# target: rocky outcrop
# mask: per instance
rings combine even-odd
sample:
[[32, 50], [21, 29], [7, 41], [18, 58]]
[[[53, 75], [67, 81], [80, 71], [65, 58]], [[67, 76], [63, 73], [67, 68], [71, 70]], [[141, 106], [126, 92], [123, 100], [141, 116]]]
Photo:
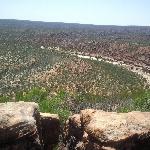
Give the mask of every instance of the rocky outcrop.
[[[1, 103], [0, 106], [0, 150], [40, 150], [44, 149], [47, 150], [51, 150], [52, 148], [53, 147], [49, 145], [57, 144], [59, 132], [58, 128], [59, 124], [59, 119], [57, 115], [47, 114], [40, 114], [39, 111], [38, 106], [36, 103], [32, 102], [10, 102], [8, 103]], [[56, 124], [56, 129], [55, 127]]]
[[[72, 116], [70, 116], [64, 128], [64, 143], [60, 144], [59, 150], [150, 150], [150, 112], [132, 112], [126, 113], [106, 112], [99, 110], [87, 109], [81, 111], [80, 114], [75, 114]], [[42, 113], [39, 112], [39, 109], [37, 104], [33, 102], [12, 102], [8, 103], [0, 103], [0, 150], [52, 150], [54, 145], [58, 143], [59, 136], [60, 132], [60, 123], [58, 115], [54, 114]]]
[[65, 130], [65, 135], [66, 147], [71, 150], [75, 149], [82, 150], [137, 150], [149, 150], [150, 148], [150, 112], [134, 112], [126, 113], [106, 112], [98, 110], [86, 109], [88, 110], [84, 110], [78, 115], [72, 115], [67, 122]]
[[0, 145], [1, 149], [24, 149], [29, 149], [29, 147], [36, 149], [40, 149], [41, 146], [42, 148], [42, 143], [40, 137], [40, 131], [38, 127], [40, 122], [39, 118], [38, 105], [35, 103], [28, 103], [20, 102], [18, 103], [4, 103], [0, 104]]

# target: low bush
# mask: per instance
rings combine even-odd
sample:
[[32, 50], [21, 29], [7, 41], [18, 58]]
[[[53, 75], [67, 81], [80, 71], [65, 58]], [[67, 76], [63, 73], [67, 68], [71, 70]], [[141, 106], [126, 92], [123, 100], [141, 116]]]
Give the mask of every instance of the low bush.
[[67, 106], [66, 104], [65, 106], [65, 101], [66, 93], [63, 91], [58, 92], [57, 95], [53, 96], [50, 99], [48, 96], [48, 92], [44, 89], [46, 88], [41, 88], [37, 87], [39, 88], [34, 88], [28, 91], [24, 92], [18, 92], [16, 95], [16, 101], [30, 101], [35, 102], [39, 104], [40, 111], [43, 112], [58, 114], [60, 116], [60, 120], [63, 122], [67, 119], [71, 112], [69, 110]]

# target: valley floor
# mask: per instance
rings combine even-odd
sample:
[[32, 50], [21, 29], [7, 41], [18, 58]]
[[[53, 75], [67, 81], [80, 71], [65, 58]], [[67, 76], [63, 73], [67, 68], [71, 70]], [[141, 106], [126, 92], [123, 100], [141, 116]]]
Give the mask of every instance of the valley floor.
[[[147, 81], [148, 85], [150, 85], [150, 75], [149, 70], [147, 70], [144, 68], [137, 66], [136, 66], [132, 64], [127, 64], [122, 61], [118, 61], [114, 59], [108, 57], [100, 56], [98, 58], [94, 56], [90, 56], [92, 55], [90, 54], [85, 55], [81, 53], [71, 52], [64, 52], [66, 53], [70, 54], [68, 55], [77, 56], [79, 58], [88, 59], [97, 61], [101, 62], [102, 61], [106, 61], [104, 62], [109, 63], [115, 65], [120, 66], [127, 69], [128, 70], [135, 73], [139, 75]], [[147, 71], [144, 71], [145, 70]]]
[[76, 56], [80, 58], [88, 59], [93, 60], [100, 61], [104, 61], [111, 64], [123, 67], [124, 68], [128, 69], [128, 70], [133, 72], [141, 76], [145, 79], [146, 79], [147, 82], [150, 86], [150, 73], [143, 71], [142, 67], [138, 67], [130, 64], [125, 64], [124, 62], [113, 60], [109, 58], [104, 57], [100, 56], [102, 57], [98, 59], [96, 57], [92, 57], [88, 55], [87, 57], [87, 55], [77, 54]]

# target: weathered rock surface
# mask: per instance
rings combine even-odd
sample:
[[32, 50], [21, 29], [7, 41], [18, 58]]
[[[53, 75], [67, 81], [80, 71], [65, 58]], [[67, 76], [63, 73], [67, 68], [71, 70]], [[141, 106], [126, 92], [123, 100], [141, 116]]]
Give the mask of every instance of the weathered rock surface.
[[88, 110], [83, 110], [79, 115], [75, 115], [69, 118], [69, 119], [66, 126], [65, 136], [67, 143], [67, 147], [71, 150], [75, 149], [84, 150], [84, 149], [89, 150], [150, 150], [150, 112], [132, 112], [126, 113], [106, 112], [98, 110], [86, 109]]
[[[70, 116], [68, 120], [64, 129], [64, 141], [65, 147], [62, 143], [62, 149], [69, 150], [150, 150], [150, 112], [132, 112], [126, 113], [106, 112], [98, 110], [88, 109], [80, 111], [80, 114], [76, 114], [72, 116]], [[8, 103], [0, 103], [0, 150], [53, 150], [53, 145], [58, 143], [59, 136], [60, 132], [60, 124], [58, 115], [54, 114], [43, 113], [39, 113], [38, 106], [36, 103], [30, 102], [12, 102]]]
[[40, 149], [42, 145], [40, 137], [40, 131], [38, 127], [39, 127], [40, 119], [38, 109], [38, 105], [35, 103], [29, 102], [23, 103], [25, 102], [21, 102], [15, 103], [11, 102], [9, 103], [1, 103], [0, 106], [0, 149], [24, 149], [29, 149], [29, 147], [36, 149]]
[[0, 150], [52, 150], [52, 145], [57, 143], [58, 142], [59, 130], [59, 120], [58, 115], [54, 115], [46, 113], [42, 114], [39, 113], [38, 106], [36, 103], [32, 102], [11, 102], [7, 103], [1, 103], [0, 106]]

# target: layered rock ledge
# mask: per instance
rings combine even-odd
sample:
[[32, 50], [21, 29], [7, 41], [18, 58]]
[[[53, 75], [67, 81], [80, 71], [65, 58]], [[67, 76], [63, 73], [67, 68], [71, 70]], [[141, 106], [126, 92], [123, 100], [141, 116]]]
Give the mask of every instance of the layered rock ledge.
[[[76, 114], [72, 116], [70, 116], [64, 128], [63, 133], [63, 137], [64, 143], [61, 143], [58, 150], [150, 150], [150, 112], [133, 112], [125, 113], [107, 112], [99, 110], [87, 109], [81, 111], [80, 114]], [[11, 102], [7, 103], [0, 103], [0, 150], [53, 150], [53, 145], [58, 144], [59, 140], [60, 130], [61, 129], [60, 124], [59, 118], [57, 114], [41, 113], [39, 111], [38, 105], [33, 102]]]
[[85, 110], [84, 110], [79, 114], [71, 116], [67, 122], [65, 130], [65, 139], [67, 148], [71, 150], [71, 149], [84, 150], [150, 150], [150, 112], [132, 112], [126, 113], [106, 112], [98, 110], [89, 109]]

